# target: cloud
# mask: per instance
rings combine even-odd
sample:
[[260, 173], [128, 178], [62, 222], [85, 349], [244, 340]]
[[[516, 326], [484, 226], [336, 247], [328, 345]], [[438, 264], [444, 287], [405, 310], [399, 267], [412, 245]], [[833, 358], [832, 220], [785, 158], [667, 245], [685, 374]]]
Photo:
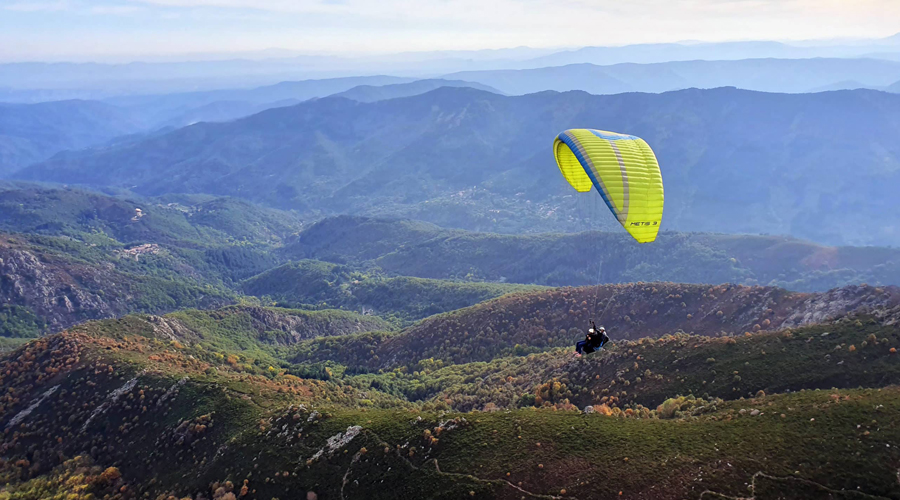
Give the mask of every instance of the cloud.
[[90, 7], [90, 12], [94, 14], [111, 15], [130, 15], [146, 11], [145, 7], [134, 5], [99, 5]]
[[0, 3], [1, 8], [4, 10], [18, 12], [35, 12], [60, 11], [69, 10], [71, 7], [71, 3], [65, 0], [51, 1], [45, 1], [41, 0], [37, 1], [22, 0], [6, 4]]
[[872, 23], [874, 19], [900, 13], [900, 3], [896, 0], [854, 0], [853, 5], [845, 0], [525, 0], [182, 0], [128, 0], [137, 3], [173, 9], [195, 9], [269, 12], [281, 15], [318, 16], [317, 21], [333, 17], [336, 24], [345, 23], [352, 25], [355, 19], [367, 19], [373, 28], [436, 30], [454, 27], [463, 33], [488, 29], [503, 32], [533, 33], [540, 37], [570, 38], [576, 36], [587, 38], [627, 32], [632, 39], [642, 37], [648, 40], [678, 32], [683, 36], [695, 34], [709, 38], [745, 38], [757, 32], [783, 39], [802, 38], [816, 31], [823, 33], [843, 25], [843, 33], [856, 29], [863, 33], [869, 30], [856, 23]]
[[[0, 18], [0, 29], [21, 42], [57, 50], [94, 50], [98, 47], [132, 50], [139, 46], [158, 53], [167, 42], [175, 52], [260, 50], [275, 47], [305, 52], [362, 53], [495, 48], [520, 46], [547, 47], [602, 46], [678, 41], [769, 40], [887, 36], [897, 31], [896, 19], [900, 19], [900, 0], [841, 0], [33, 0], [0, 1], [0, 9], [15, 10]], [[52, 30], [33, 28], [44, 20], [55, 20]], [[28, 16], [27, 11], [59, 11], [41, 16]]]

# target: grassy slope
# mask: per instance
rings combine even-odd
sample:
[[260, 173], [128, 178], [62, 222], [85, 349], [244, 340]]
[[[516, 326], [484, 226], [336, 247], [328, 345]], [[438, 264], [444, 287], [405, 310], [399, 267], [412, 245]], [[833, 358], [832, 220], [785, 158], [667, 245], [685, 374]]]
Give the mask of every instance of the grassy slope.
[[481, 409], [490, 404], [500, 407], [590, 405], [604, 404], [635, 408], [640, 405], [655, 409], [667, 399], [678, 394], [727, 399], [755, 396], [757, 392], [776, 393], [806, 389], [877, 387], [900, 383], [900, 359], [889, 350], [900, 347], [900, 330], [895, 326], [884, 326], [868, 318], [860, 326], [853, 320], [786, 331], [725, 338], [708, 338], [682, 334], [658, 339], [614, 342], [601, 352], [578, 359], [573, 358], [571, 349], [561, 349], [522, 357], [500, 358], [487, 362], [445, 366], [429, 360], [417, 364], [414, 371], [397, 370], [378, 374], [363, 374], [352, 378], [362, 387], [374, 387], [406, 398], [461, 410]]
[[[817, 484], [778, 481], [774, 490], [795, 489], [791, 498], [821, 498], [822, 488], [854, 490], [887, 498], [900, 498], [895, 476], [900, 455], [894, 445], [900, 438], [900, 391], [893, 387], [879, 388], [897, 374], [897, 360], [860, 349], [855, 355], [869, 358], [850, 365], [871, 371], [873, 389], [840, 389], [767, 396], [721, 403], [696, 415], [667, 419], [603, 416], [549, 408], [466, 414], [434, 414], [378, 391], [359, 387], [353, 382], [302, 380], [283, 373], [263, 374], [207, 356], [197, 345], [183, 347], [159, 337], [149, 322], [127, 319], [87, 324], [75, 331], [38, 340], [4, 359], [0, 371], [4, 425], [53, 387], [59, 386], [7, 432], [1, 445], [11, 459], [0, 466], [9, 484], [2, 495], [39, 487], [34, 482], [20, 482], [38, 474], [51, 474], [63, 458], [83, 453], [102, 467], [117, 466], [129, 486], [118, 496], [213, 494], [219, 481], [231, 480], [236, 494], [247, 479], [248, 498], [282, 498], [311, 490], [326, 498], [396, 498], [399, 493], [425, 498], [514, 498], [539, 494], [575, 498], [699, 498], [706, 489], [732, 496], [746, 495], [751, 478], [760, 471], [777, 478], [798, 477]], [[736, 346], [723, 341], [686, 338], [631, 347], [650, 359], [653, 351], [703, 357], [712, 354], [726, 364], [773, 339], [784, 340], [771, 333], [740, 339], [733, 360], [725, 353]], [[868, 332], [850, 321], [845, 330], [823, 337], [816, 330], [797, 334], [784, 345], [784, 360], [815, 345], [818, 351]], [[807, 363], [797, 367], [795, 381], [783, 380], [796, 389], [807, 383], [801, 377], [834, 364], [812, 355]], [[326, 440], [361, 425], [360, 435], [328, 452]], [[758, 499], [774, 498], [771, 482], [762, 477]], [[783, 365], [753, 362], [755, 370], [778, 372]], [[128, 386], [115, 401], [109, 393]], [[739, 411], [760, 408], [760, 416]], [[881, 341], [871, 349], [888, 349]]]

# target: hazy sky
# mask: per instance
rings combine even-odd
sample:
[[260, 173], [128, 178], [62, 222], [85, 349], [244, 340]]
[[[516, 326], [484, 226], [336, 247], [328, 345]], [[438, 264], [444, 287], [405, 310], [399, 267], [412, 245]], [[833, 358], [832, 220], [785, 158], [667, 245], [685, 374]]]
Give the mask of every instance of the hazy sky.
[[900, 31], [900, 0], [232, 0], [0, 0], [0, 60], [79, 60], [115, 57], [137, 59], [151, 55], [246, 51], [279, 48], [310, 52], [346, 53], [495, 48], [520, 46], [543, 47], [565, 47], [693, 40], [706, 41], [764, 39], [791, 40], [845, 37], [885, 37]]

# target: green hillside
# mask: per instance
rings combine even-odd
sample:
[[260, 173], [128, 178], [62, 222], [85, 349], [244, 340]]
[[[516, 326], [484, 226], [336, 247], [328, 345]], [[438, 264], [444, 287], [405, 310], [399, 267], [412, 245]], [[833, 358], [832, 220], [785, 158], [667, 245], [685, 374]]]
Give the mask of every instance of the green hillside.
[[307, 309], [335, 308], [380, 316], [398, 327], [432, 315], [467, 307], [508, 293], [533, 290], [535, 285], [561, 286], [660, 281], [781, 286], [795, 291], [822, 291], [851, 284], [890, 285], [900, 283], [900, 250], [874, 247], [828, 247], [785, 237], [664, 232], [653, 246], [635, 245], [622, 232], [601, 233], [506, 235], [450, 230], [419, 221], [374, 219], [344, 216], [324, 219], [311, 225], [295, 213], [255, 206], [240, 200], [199, 195], [174, 195], [149, 199], [127, 194], [113, 195], [75, 189], [6, 184], [0, 192], [0, 268], [7, 278], [0, 295], [7, 307], [0, 323], [3, 337], [27, 337], [59, 330], [85, 320], [117, 316], [131, 312], [164, 313], [182, 308], [215, 307], [238, 301]]
[[528, 354], [566, 346], [571, 347], [583, 337], [591, 319], [606, 327], [613, 338], [621, 340], [659, 337], [676, 332], [686, 332], [711, 337], [719, 337], [763, 331], [773, 331], [829, 321], [875, 309], [883, 311], [892, 318], [899, 318], [900, 290], [869, 287], [848, 287], [821, 294], [798, 294], [775, 288], [722, 285], [716, 287], [665, 283], [642, 284], [572, 289], [566, 288], [509, 295], [468, 308], [428, 318], [391, 337], [363, 335], [339, 339], [317, 339], [299, 346], [293, 358], [297, 362], [323, 362], [327, 360], [368, 369], [414, 369], [423, 358], [438, 366], [491, 360], [497, 357]]
[[208, 497], [283, 498], [313, 493], [319, 498], [395, 498], [398, 493], [419, 498], [652, 498], [671, 499], [731, 498], [751, 494], [757, 499], [900, 498], [896, 475], [900, 396], [896, 386], [900, 373], [896, 349], [900, 342], [893, 306], [886, 302], [873, 316], [852, 316], [837, 322], [745, 336], [713, 338], [676, 334], [654, 340], [618, 341], [602, 352], [576, 361], [565, 350], [440, 367], [423, 358], [416, 371], [395, 370], [364, 374], [327, 369], [314, 378], [283, 358], [277, 329], [291, 339], [289, 324], [304, 330], [323, 320], [334, 333], [355, 335], [344, 327], [371, 320], [344, 312], [303, 312], [247, 308], [90, 322], [62, 334], [44, 337], [0, 358], [1, 422], [7, 430], [0, 444], [7, 454], [0, 468], [6, 484], [0, 494], [13, 500], [67, 494], [67, 498]]
[[303, 222], [292, 213], [262, 208], [236, 199], [201, 196], [190, 197], [176, 196], [159, 199], [149, 199], [138, 196], [112, 196], [86, 190], [53, 188], [17, 183], [3, 185], [0, 191], [0, 230], [84, 239], [94, 236], [94, 243], [103, 243], [102, 236], [124, 245], [147, 243], [168, 244], [195, 248], [238, 243], [277, 244], [302, 228]]
[[[362, 103], [338, 97], [310, 100], [293, 106], [272, 109], [228, 123], [202, 123], [104, 149], [62, 154], [16, 173], [23, 180], [124, 187], [144, 195], [196, 193], [238, 197], [272, 206], [323, 215], [350, 214], [427, 220], [444, 226], [516, 234], [615, 228], [616, 222], [607, 212], [589, 210], [559, 175], [551, 151], [552, 139], [564, 129], [592, 126], [638, 135], [652, 144], [662, 166], [667, 199], [663, 230], [785, 234], [833, 245], [896, 245], [900, 242], [893, 214], [900, 209], [893, 194], [900, 158], [896, 138], [900, 125], [900, 97], [892, 93], [862, 90], [801, 94], [774, 94], [727, 88], [693, 89], [655, 94], [590, 95], [584, 92], [544, 92], [512, 97], [473, 89], [444, 87], [416, 96]], [[749, 123], [757, 133], [746, 133]]]
[[318, 261], [305, 260], [277, 267], [253, 277], [243, 282], [241, 289], [244, 294], [273, 299], [279, 305], [290, 307], [337, 308], [368, 312], [381, 316], [395, 318], [404, 324], [436, 314], [463, 308], [512, 292], [533, 290], [539, 287], [496, 283], [463, 282], [405, 277], [387, 277], [374, 272], [358, 272], [349, 267]]
[[821, 291], [840, 286], [863, 283], [882, 285], [900, 284], [900, 249], [872, 247], [830, 247], [785, 237], [662, 232], [654, 245], [639, 245], [621, 231], [567, 234], [509, 235], [448, 230], [419, 222], [346, 217], [334, 217], [316, 223], [288, 242], [282, 250], [285, 257], [295, 259], [316, 259], [340, 263], [376, 265], [388, 273], [426, 278], [499, 281], [556, 286], [570, 286], [647, 281], [668, 281], [692, 283], [732, 283], [779, 286], [799, 291]]
[[164, 248], [151, 245], [125, 249], [120, 246], [105, 247], [63, 237], [25, 236], [0, 233], [0, 271], [2, 275], [0, 298], [4, 305], [0, 317], [0, 337], [32, 337], [48, 331], [56, 331], [82, 321], [121, 315], [133, 312], [163, 313], [186, 307], [216, 307], [235, 301], [235, 293], [222, 286], [202, 279], [180, 259]]

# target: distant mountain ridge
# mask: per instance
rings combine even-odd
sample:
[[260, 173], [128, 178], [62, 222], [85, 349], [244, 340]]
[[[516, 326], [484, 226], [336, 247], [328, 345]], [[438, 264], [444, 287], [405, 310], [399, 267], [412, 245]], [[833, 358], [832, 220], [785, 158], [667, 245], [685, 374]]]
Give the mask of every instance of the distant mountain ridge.
[[426, 79], [407, 83], [391, 84], [377, 86], [367, 85], [361, 85], [340, 93], [333, 94], [334, 97], [342, 97], [362, 102], [373, 102], [381, 100], [408, 97], [421, 94], [444, 87], [467, 87], [494, 93], [502, 94], [502, 92], [487, 85], [459, 80]]
[[149, 195], [182, 192], [235, 196], [286, 208], [420, 219], [451, 227], [506, 232], [616, 228], [602, 207], [585, 208], [594, 198], [574, 195], [560, 178], [549, 148], [553, 137], [566, 128], [590, 126], [632, 133], [645, 138], [654, 148], [662, 166], [667, 198], [664, 227], [675, 230], [788, 234], [830, 244], [900, 244], [896, 217], [900, 202], [893, 194], [900, 170], [900, 95], [863, 90], [808, 94], [768, 94], [726, 88], [654, 94], [591, 95], [581, 92], [534, 94], [512, 98], [469, 88], [443, 88], [416, 96], [365, 104], [335, 97], [269, 110], [234, 122], [198, 124], [155, 137], [97, 151], [68, 152], [16, 174], [26, 180], [121, 186]]
[[28, 62], [0, 64], [0, 100], [28, 102], [77, 98], [100, 99], [113, 96], [151, 94], [270, 85], [280, 81], [345, 77], [351, 75], [391, 74], [412, 79], [426, 78], [463, 71], [526, 69], [584, 63], [606, 65], [622, 63], [650, 64], [675, 61], [756, 59], [765, 58], [795, 59], [830, 58], [874, 58], [895, 60], [900, 48], [896, 35], [888, 38], [847, 41], [813, 41], [786, 43], [765, 40], [711, 43], [687, 42], [555, 49], [522, 47], [494, 50], [412, 52], [354, 57], [308, 55], [292, 51], [271, 50], [254, 53], [236, 53], [224, 58], [222, 54], [179, 61], [133, 62], [125, 64], [107, 63]]
[[625, 63], [601, 66], [588, 63], [556, 64], [534, 69], [460, 72], [446, 75], [447, 78], [478, 82], [489, 85], [509, 94], [519, 95], [549, 90], [563, 91], [582, 90], [595, 94], [610, 94], [626, 92], [663, 92], [689, 88], [711, 88], [729, 86], [754, 91], [803, 93], [851, 80], [863, 87], [882, 88], [900, 79], [900, 62], [871, 59], [743, 59], [739, 60], [698, 60], [643, 64]]
[[162, 131], [203, 122], [225, 122], [252, 115], [268, 109], [293, 105], [309, 99], [337, 94], [350, 99], [365, 102], [416, 95], [444, 86], [469, 87], [496, 93], [501, 92], [486, 85], [455, 80], [415, 80], [393, 77], [357, 77], [323, 80], [284, 82], [271, 86], [242, 90], [228, 90], [159, 95], [122, 97], [100, 101], [56, 101], [34, 104], [0, 104], [0, 177], [31, 164], [42, 161], [63, 150], [76, 150], [105, 145], [108, 141], [133, 140], [141, 134], [158, 134]]
[[147, 121], [158, 126], [172, 125], [177, 126], [184, 126], [200, 121], [225, 121], [242, 117], [271, 108], [295, 104], [310, 99], [340, 93], [361, 85], [371, 85], [376, 86], [411, 82], [413, 79], [388, 76], [373, 76], [294, 81], [284, 81], [276, 84], [246, 89], [215, 90], [153, 95], [122, 96], [106, 99], [107, 102], [145, 117]]
[[[564, 50], [525, 61], [531, 68], [583, 63], [606, 65], [625, 63], [647, 64], [679, 61], [759, 59], [763, 58], [784, 59], [819, 58], [855, 58], [866, 57], [875, 52], [900, 46], [900, 33], [890, 37], [872, 40], [862, 44], [808, 44], [786, 43], [774, 41], [756, 41], [636, 44], [623, 46], [605, 47], [588, 46], [572, 50]], [[517, 69], [528, 69], [524, 66]]]
[[141, 131], [146, 126], [140, 119], [123, 110], [109, 104], [93, 101], [72, 100], [32, 104], [12, 104], [0, 103], [0, 177], [33, 163], [44, 160], [63, 150], [72, 149], [81, 149], [100, 145], [115, 137]]

